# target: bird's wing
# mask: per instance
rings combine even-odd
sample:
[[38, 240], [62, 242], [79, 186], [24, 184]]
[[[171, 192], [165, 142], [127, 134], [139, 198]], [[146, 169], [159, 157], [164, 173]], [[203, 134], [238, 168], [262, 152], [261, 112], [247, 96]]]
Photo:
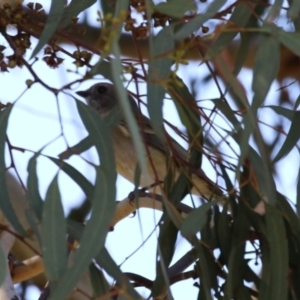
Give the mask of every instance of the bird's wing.
[[[150, 121], [146, 116], [142, 115], [137, 116], [135, 113], [135, 116], [138, 123], [140, 130], [140, 132], [143, 138], [145, 143], [150, 147], [154, 148], [160, 151], [164, 154], [170, 153], [170, 151], [166, 144], [162, 143], [160, 139], [157, 136], [151, 126]], [[185, 149], [180, 145], [172, 137], [168, 136], [168, 140], [172, 142], [173, 150], [175, 150], [176, 154], [181, 156], [184, 159], [188, 158], [187, 157], [187, 153]], [[120, 129], [124, 132], [123, 133], [129, 136], [129, 132], [128, 127], [125, 121], [123, 119], [119, 124]]]

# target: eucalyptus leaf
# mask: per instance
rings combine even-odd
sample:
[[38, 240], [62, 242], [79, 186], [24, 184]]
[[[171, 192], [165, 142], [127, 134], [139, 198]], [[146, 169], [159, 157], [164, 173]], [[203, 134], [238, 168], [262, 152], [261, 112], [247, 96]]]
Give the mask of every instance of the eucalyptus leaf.
[[41, 197], [39, 192], [39, 188], [37, 172], [37, 159], [41, 152], [37, 152], [29, 161], [27, 169], [28, 173], [27, 186], [27, 195], [28, 201], [38, 220], [41, 220], [42, 216], [43, 206], [43, 201]]
[[93, 185], [77, 170], [74, 167], [67, 163], [58, 159], [51, 157], [47, 157], [56, 164], [62, 170], [74, 180], [81, 188], [87, 197], [87, 198], [91, 200], [94, 192]]
[[[276, 77], [279, 69], [280, 53], [279, 43], [277, 39], [271, 35], [262, 35], [260, 41], [259, 46], [256, 57], [253, 72], [253, 76], [252, 89], [254, 93], [253, 101], [251, 107], [255, 116], [256, 114], [256, 110], [261, 106], [265, 99], [272, 83]], [[270, 52], [272, 54], [270, 57]]]
[[287, 276], [289, 267], [288, 254], [288, 249], [286, 237], [286, 233], [284, 223], [282, 218], [279, 212], [274, 208], [270, 206], [266, 206], [267, 211], [266, 216], [267, 229], [268, 233], [267, 237], [270, 249], [270, 263], [271, 269], [269, 275], [271, 277], [270, 292], [270, 299], [278, 300], [287, 299], [288, 291], [288, 276]]
[[280, 42], [293, 52], [298, 56], [300, 56], [300, 33], [298, 32], [286, 32], [282, 30], [279, 30], [278, 35]]
[[4, 281], [7, 275], [6, 273], [7, 273], [9, 269], [8, 268], [7, 258], [4, 253], [2, 248], [0, 245], [0, 284], [2, 287], [2, 284]]
[[19, 220], [13, 208], [10, 198], [9, 194], [6, 180], [7, 180], [6, 170], [5, 157], [5, 147], [7, 134], [7, 130], [8, 120], [10, 116], [11, 112], [13, 108], [13, 105], [0, 112], [0, 200], [1, 198], [0, 204], [0, 208], [7, 219], [17, 232], [21, 233], [23, 235], [27, 235]]
[[[59, 24], [59, 29], [61, 30], [63, 29], [72, 23], [72, 18], [76, 18], [79, 14], [91, 6], [95, 3], [96, 3], [96, 0], [87, 0], [83, 1], [79, 0], [72, 0], [69, 4], [64, 10], [62, 18], [60, 23]], [[63, 1], [60, 2], [64, 3]]]
[[165, 94], [165, 90], [161, 83], [165, 81], [169, 76], [171, 71], [170, 69], [173, 62], [167, 55], [167, 54], [174, 49], [174, 41], [173, 26], [168, 26], [163, 29], [154, 37], [151, 49], [151, 59], [149, 64], [148, 81], [147, 87], [148, 105], [148, 110], [150, 118], [151, 124], [157, 136], [163, 141], [165, 141], [165, 138], [163, 134], [163, 118], [162, 111], [163, 99]]
[[101, 250], [95, 259], [98, 264], [113, 278], [114, 278], [119, 286], [124, 288], [124, 291], [128, 297], [128, 299], [137, 300], [142, 300], [142, 298], [135, 290], [132, 285], [129, 281], [127, 277], [121, 272], [120, 268], [115, 262], [112, 258], [107, 249], [105, 247], [101, 249]]
[[101, 166], [95, 166], [96, 174], [96, 180], [92, 200], [92, 213], [80, 240], [81, 244], [75, 255], [74, 259], [77, 263], [68, 268], [63, 274], [59, 283], [52, 293], [51, 299], [63, 299], [68, 295], [79, 279], [83, 271], [87, 269], [91, 261], [99, 252], [103, 246], [109, 229], [109, 224], [112, 219], [115, 209], [115, 197], [116, 191], [115, 187], [116, 175], [116, 169], [113, 148], [109, 130], [104, 121], [95, 110], [87, 106], [80, 101], [76, 101], [77, 107], [82, 120], [88, 132], [93, 138], [94, 143], [101, 162]]
[[[229, 24], [232, 24], [233, 29], [237, 27], [241, 28], [245, 27], [251, 16], [252, 10], [254, 10], [256, 5], [256, 3], [249, 3], [241, 2], [236, 5], [232, 14], [229, 20]], [[222, 32], [220, 35], [209, 49], [205, 55], [205, 60], [209, 60], [219, 53], [228, 46], [230, 42], [234, 39], [239, 32], [237, 29], [236, 31], [228, 32]]]
[[296, 111], [291, 122], [291, 125], [287, 135], [282, 146], [278, 152], [273, 160], [274, 163], [278, 161], [287, 155], [296, 145], [299, 140], [300, 136], [299, 128], [300, 124], [300, 111]]
[[200, 29], [202, 25], [216, 14], [220, 8], [227, 3], [227, 1], [221, 0], [214, 0], [209, 6], [205, 12], [198, 15], [181, 27], [175, 34], [175, 39], [178, 40], [182, 40], [187, 37], [194, 32]]
[[31, 55], [31, 58], [35, 57], [40, 51], [48, 42], [52, 37], [59, 25], [60, 21], [62, 18], [64, 14], [64, 2], [59, 0], [52, 0], [50, 10], [45, 27], [41, 36], [39, 39], [38, 43], [34, 49]]
[[190, 1], [180, 0], [170, 0], [167, 2], [161, 2], [156, 5], [155, 5], [154, 9], [159, 12], [166, 15], [179, 18], [183, 17], [185, 13], [190, 11], [194, 11], [198, 8], [197, 7], [194, 2]]
[[43, 254], [43, 258], [45, 266], [45, 271], [49, 280], [55, 282], [59, 281], [67, 266], [67, 253], [66, 230], [66, 224], [58, 184], [58, 177], [56, 174], [47, 191], [45, 202], [43, 208], [41, 231], [41, 237]]
[[77, 155], [82, 153], [88, 150], [93, 146], [93, 142], [91, 137], [89, 136], [86, 137], [75, 145], [69, 148], [58, 155], [60, 159], [67, 159], [71, 157], [72, 155], [77, 154]]
[[211, 208], [211, 207], [217, 203], [213, 202], [210, 202], [202, 205], [198, 208], [191, 212], [186, 218], [183, 223], [181, 228], [181, 232], [183, 236], [189, 236], [194, 235], [198, 232], [202, 230], [205, 225], [207, 221], [207, 213]]

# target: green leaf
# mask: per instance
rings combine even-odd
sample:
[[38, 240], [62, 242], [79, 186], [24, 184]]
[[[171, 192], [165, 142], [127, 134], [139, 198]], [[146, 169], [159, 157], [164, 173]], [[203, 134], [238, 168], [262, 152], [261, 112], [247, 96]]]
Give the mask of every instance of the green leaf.
[[35, 153], [29, 161], [27, 169], [28, 173], [27, 186], [27, 195], [28, 201], [38, 220], [40, 221], [42, 218], [43, 204], [44, 204], [39, 192], [39, 188], [37, 172], [37, 159], [40, 154], [40, 150], [39, 152]]
[[[115, 57], [111, 62], [112, 74], [113, 80], [116, 90], [118, 99], [120, 100], [121, 107], [127, 124], [132, 137], [139, 161], [143, 175], [148, 176], [148, 172], [145, 149], [143, 144], [138, 125], [135, 119], [131, 108], [128, 102], [127, 93], [121, 81], [120, 76], [122, 73], [122, 66], [120, 58], [121, 56], [120, 49], [118, 44], [118, 40], [121, 32], [121, 25], [116, 31], [112, 45], [112, 50]], [[128, 0], [119, 2], [120, 5], [117, 6], [116, 16], [119, 16], [123, 10], [127, 10]]]
[[13, 208], [9, 195], [7, 187], [6, 180], [7, 175], [6, 175], [5, 152], [5, 146], [7, 129], [8, 121], [13, 105], [0, 112], [0, 170], [0, 208], [5, 216], [12, 225], [16, 231], [23, 235], [27, 235], [19, 220]]
[[229, 86], [228, 88], [230, 88], [234, 94], [235, 97], [233, 99], [235, 103], [239, 109], [248, 109], [249, 106], [249, 102], [245, 93], [245, 92], [237, 78], [229, 68], [227, 63], [219, 56], [216, 56], [215, 60], [218, 65], [222, 71], [222, 73], [226, 74], [226, 76]]
[[95, 167], [96, 171], [96, 176], [95, 189], [91, 200], [92, 204], [92, 213], [81, 238], [81, 243], [74, 257], [76, 264], [73, 265], [62, 275], [59, 283], [52, 293], [51, 299], [64, 299], [76, 284], [83, 271], [88, 268], [92, 258], [94, 258], [103, 246], [105, 241], [106, 236], [109, 229], [109, 224], [112, 219], [115, 209], [115, 197], [116, 191], [115, 187], [116, 177], [116, 171], [113, 147], [109, 130], [104, 121], [95, 110], [76, 100], [77, 107], [81, 118], [89, 134], [93, 139], [101, 163], [101, 167]]
[[40, 38], [39, 39], [38, 43], [32, 53], [30, 59], [31, 59], [37, 55], [40, 51], [48, 42], [52, 37], [59, 25], [59, 23], [62, 18], [64, 14], [64, 2], [60, 0], [52, 0], [50, 10], [45, 27]]
[[236, 292], [236, 295], [237, 299], [249, 300], [253, 300], [253, 297], [251, 297], [250, 288], [246, 287], [245, 285], [241, 284], [238, 288]]
[[[116, 264], [104, 246], [95, 258], [97, 264], [101, 266], [101, 268], [105, 270], [108, 275], [115, 279], [118, 284], [123, 287], [131, 298], [129, 299], [141, 299], [138, 293], [136, 292], [126, 276], [122, 273], [120, 269]], [[84, 225], [80, 223], [76, 222], [72, 220], [67, 220], [68, 233], [74, 238], [80, 241], [84, 230]]]
[[76, 103], [79, 114], [89, 134], [93, 140], [93, 144], [95, 145], [97, 152], [101, 161], [101, 167], [102, 167], [111, 171], [107, 175], [112, 176], [111, 172], [115, 172], [116, 167], [115, 166], [114, 152], [109, 129], [106, 124], [104, 119], [100, 118], [98, 112], [80, 101], [76, 100]]
[[296, 19], [299, 15], [300, 7], [300, 1], [296, 1], [298, 0], [294, 1], [291, 1], [291, 4], [289, 0], [290, 6], [290, 8], [288, 10], [288, 17], [292, 19], [292, 20]]
[[[92, 285], [93, 289], [93, 293], [94, 297], [99, 297], [104, 295], [109, 292], [110, 288], [110, 287], [102, 271], [93, 264], [91, 264], [89, 268], [89, 272]], [[113, 299], [110, 297], [106, 297], [106, 299]]]
[[113, 77], [111, 63], [101, 58], [100, 58], [99, 62], [96, 63], [91, 69], [89, 73], [90, 76], [93, 76], [99, 74], [103, 76], [107, 79], [111, 81], [113, 81]]
[[207, 300], [212, 300], [211, 289], [212, 288], [210, 279], [208, 275], [211, 272], [209, 271], [211, 267], [206, 259], [204, 245], [200, 243], [196, 243], [195, 246], [199, 259], [197, 263], [196, 264], [196, 270], [198, 274], [200, 274], [199, 278], [200, 276], [201, 287], [205, 296]]
[[[78, 16], [78, 14], [82, 12], [91, 6], [95, 3], [96, 3], [96, 0], [84, 0], [86, 1], [78, 0], [72, 0], [71, 2], [64, 10], [63, 16], [60, 23], [59, 24], [59, 29], [63, 29], [72, 23], [72, 18], [74, 18]], [[60, 2], [64, 3], [63, 1]]]
[[292, 208], [291, 205], [286, 198], [286, 197], [278, 192], [277, 193], [277, 200], [276, 207], [278, 207], [284, 218], [288, 223], [294, 235], [300, 238], [300, 226], [299, 219]]
[[211, 101], [213, 102], [216, 108], [220, 110], [220, 111], [228, 121], [232, 124], [233, 128], [237, 129], [240, 125], [240, 124], [234, 113], [232, 109], [228, 104], [228, 102], [227, 102], [222, 99], [212, 99]]
[[280, 12], [282, 8], [282, 6], [283, 0], [275, 0], [270, 7], [269, 11], [266, 17], [266, 20], [276, 19], [280, 13]]
[[[267, 165], [267, 156], [265, 152], [265, 145], [258, 127], [257, 124], [257, 111], [264, 102], [271, 85], [278, 73], [280, 57], [280, 52], [278, 40], [269, 34], [262, 34], [260, 40], [259, 46], [253, 70], [253, 74], [252, 89], [254, 93], [252, 103], [243, 119], [244, 129], [241, 133], [240, 147], [241, 151], [238, 167], [243, 164], [244, 160], [247, 155], [249, 149], [248, 145], [250, 136], [254, 133], [263, 163], [261, 171], [265, 173], [267, 184], [265, 188], [267, 196], [270, 200], [274, 198], [274, 193], [270, 186], [271, 180], [270, 171]], [[276, 27], [268, 25], [263, 27], [274, 35], [277, 32]]]
[[285, 140], [282, 146], [273, 160], [274, 163], [278, 161], [287, 155], [296, 145], [299, 140], [300, 136], [299, 125], [300, 127], [300, 111], [295, 111], [293, 119], [292, 119], [290, 128]]
[[187, 237], [193, 235], [202, 230], [205, 225], [207, 221], [207, 217], [208, 217], [207, 213], [216, 202], [210, 202], [208, 203], [202, 204], [200, 207], [194, 210], [190, 213], [188, 215], [184, 221], [181, 227], [181, 232], [183, 236]]
[[181, 40], [187, 37], [194, 32], [200, 29], [203, 24], [214, 16], [222, 6], [226, 4], [227, 1], [223, 0], [216, 0], [211, 3], [206, 12], [198, 15], [194, 18], [182, 26], [175, 34], [175, 39], [177, 40]]
[[58, 155], [60, 159], [66, 159], [70, 158], [73, 154], [79, 154], [84, 152], [88, 150], [93, 146], [93, 142], [91, 137], [89, 136], [86, 137], [75, 145], [69, 148]]
[[67, 224], [67, 231], [70, 236], [78, 241], [80, 241], [85, 227], [85, 225], [83, 224], [70, 219], [68, 219], [66, 220]]
[[300, 95], [299, 95], [296, 100], [294, 106], [294, 110], [297, 110], [300, 104]]
[[3, 282], [4, 282], [6, 275], [7, 277], [7, 272], [9, 271], [7, 263], [7, 257], [4, 253], [2, 248], [0, 245], [0, 283], [1, 287]]
[[164, 142], [165, 138], [163, 132], [163, 118], [162, 111], [163, 99], [165, 94], [165, 90], [161, 83], [165, 81], [169, 76], [171, 71], [170, 70], [171, 66], [173, 63], [172, 59], [166, 57], [167, 53], [174, 49], [174, 43], [173, 26], [168, 26], [163, 29], [154, 37], [153, 42], [151, 49], [151, 57], [149, 66], [148, 79], [147, 89], [148, 105], [148, 110], [152, 127], [159, 138]]
[[171, 220], [170, 216], [166, 213], [164, 213], [159, 223], [163, 224], [161, 225], [158, 241], [158, 252], [156, 266], [156, 276], [152, 288], [152, 296], [155, 297], [161, 293], [167, 286], [168, 282], [166, 271], [170, 264], [173, 258], [176, 240], [177, 240], [178, 230], [177, 228]]
[[267, 239], [269, 244], [270, 252], [270, 261], [271, 271], [270, 269], [271, 282], [269, 287], [270, 291], [270, 299], [275, 300], [279, 300], [288, 299], [288, 249], [287, 244], [286, 233], [284, 223], [282, 218], [280, 214], [276, 208], [266, 205], [266, 211], [267, 235]]
[[[252, 89], [254, 93], [253, 101], [251, 107], [254, 116], [256, 116], [256, 111], [261, 105], [264, 102], [268, 92], [272, 83], [276, 77], [279, 69], [280, 56], [280, 52], [279, 43], [277, 39], [271, 35], [267, 35], [263, 34], [260, 39], [259, 46], [257, 53], [253, 70], [253, 76]], [[269, 54], [272, 53], [272, 55]]]
[[271, 109], [276, 113], [283, 116], [291, 121], [293, 121], [292, 120], [297, 112], [293, 110], [285, 108], [280, 106], [271, 105], [269, 106], [264, 106], [261, 108], [269, 108]]
[[[203, 247], [203, 253], [205, 257], [205, 260], [210, 267], [207, 271], [210, 273], [203, 275], [208, 277], [209, 281], [209, 284], [214, 291], [218, 293], [219, 289], [218, 278], [219, 274], [223, 272], [221, 265], [217, 262], [212, 250], [219, 247], [216, 241], [216, 234], [215, 236], [216, 230], [212, 226], [212, 218], [215, 217], [215, 213], [217, 210], [218, 206], [214, 206], [214, 208], [207, 212], [207, 221], [204, 227], [201, 231], [200, 234]], [[200, 275], [200, 281], [201, 279], [201, 273]]]
[[268, 170], [269, 168], [267, 164], [268, 162], [263, 159], [252, 147], [249, 147], [249, 158], [257, 179], [260, 191], [261, 192], [268, 197], [268, 202], [271, 203], [275, 203], [276, 201], [276, 185], [273, 177], [271, 172], [267, 171], [267, 175], [265, 170]]
[[201, 120], [199, 116], [197, 103], [193, 95], [189, 91], [182, 79], [177, 76], [176, 78], [176, 82], [172, 81], [168, 83], [168, 92], [172, 98], [174, 102], [178, 112], [181, 121], [184, 125], [188, 133], [189, 140], [189, 144], [195, 146], [192, 149], [190, 156], [189, 161], [195, 168], [201, 168], [202, 158], [203, 134], [203, 129], [201, 124]]
[[193, 1], [179, 0], [170, 0], [167, 2], [162, 2], [158, 4], [154, 7], [154, 10], [166, 15], [175, 17], [179, 18], [183, 17], [186, 12], [190, 11], [194, 11], [198, 8], [197, 7]]
[[115, 7], [114, 3], [111, 2], [106, 0], [100, 0], [102, 11], [104, 16], [106, 16], [108, 14], [113, 14], [114, 12], [114, 5]]
[[[296, 1], [292, 0], [288, 0], [288, 4], [290, 5], [290, 9], [288, 10], [288, 14], [293, 21], [296, 33], [297, 32], [299, 32], [300, 28], [300, 22], [299, 11], [299, 7], [298, 9], [300, 2], [298, 0]], [[293, 11], [291, 11], [291, 8], [293, 8]]]
[[63, 206], [62, 206], [60, 193], [58, 185], [58, 175], [56, 175], [48, 188], [43, 209], [41, 231], [41, 236], [43, 256], [45, 267], [45, 271], [49, 280], [55, 282], [59, 281], [67, 266], [67, 253], [66, 230], [66, 224], [64, 216]]
[[[64, 160], [69, 158], [74, 154], [78, 155], [88, 150], [93, 147], [93, 141], [92, 137], [89, 135], [75, 145], [67, 149], [58, 155], [60, 159], [64, 159]], [[103, 118], [104, 122], [109, 129], [110, 129], [116, 126], [121, 119], [121, 113], [118, 107], [116, 106], [115, 106], [108, 115]]]
[[291, 32], [286, 32], [282, 30], [279, 30], [278, 35], [279, 41], [284, 45], [298, 56], [300, 56], [300, 34], [299, 32], [295, 33]]
[[4, 281], [7, 274], [6, 274], [8, 271], [8, 265], [7, 258], [4, 253], [2, 248], [0, 245], [0, 284], [2, 287], [2, 284]]
[[228, 270], [229, 268], [228, 276], [226, 284], [226, 294], [229, 300], [233, 297], [237, 289], [238, 290], [243, 286], [243, 282], [244, 274], [246, 266], [246, 262], [244, 258], [245, 254], [245, 249], [246, 245], [245, 242], [247, 239], [249, 234], [250, 224], [246, 211], [245, 204], [241, 203], [237, 207], [236, 214], [233, 225], [233, 230], [231, 250], [228, 263]]
[[271, 249], [266, 245], [262, 244], [261, 248], [262, 252], [262, 257], [261, 255], [262, 263], [262, 268], [261, 277], [262, 277], [260, 286], [259, 295], [259, 300], [271, 299], [270, 296], [272, 287], [271, 282], [271, 276], [272, 268], [270, 258], [270, 251]]
[[95, 259], [96, 261], [108, 274], [110, 276], [117, 282], [118, 286], [122, 288], [122, 292], [123, 290], [126, 294], [125, 295], [125, 299], [140, 300], [144, 299], [137, 293], [128, 279], [121, 271], [119, 267], [112, 258], [109, 253], [105, 247], [103, 247]]
[[240, 2], [236, 6], [228, 21], [229, 28], [236, 29], [236, 31], [228, 32], [222, 32], [213, 44], [208, 50], [205, 56], [205, 60], [210, 60], [228, 46], [230, 42], [234, 39], [239, 32], [239, 29], [244, 28], [247, 23], [252, 15], [252, 11], [255, 9], [256, 3], [251, 3]]
[[299, 169], [297, 179], [297, 188], [296, 192], [297, 191], [296, 201], [297, 207], [296, 205], [297, 210], [298, 218], [300, 218], [300, 167]]
[[115, 209], [115, 172], [101, 167], [96, 167], [97, 175], [94, 194], [92, 201], [92, 213], [81, 238], [80, 246], [75, 255], [74, 260], [77, 262], [67, 270], [62, 277], [58, 286], [53, 292], [53, 299], [63, 299], [71, 290], [77, 282], [83, 271], [87, 268], [90, 263], [92, 258], [94, 258], [103, 246], [105, 241], [106, 236], [109, 229], [109, 224], [113, 216]]
[[62, 170], [74, 180], [83, 191], [89, 200], [91, 200], [93, 195], [93, 190], [94, 192], [93, 186], [79, 171], [69, 164], [65, 162], [58, 159], [51, 157], [47, 157], [56, 164]]
[[249, 34], [245, 33], [241, 33], [241, 40], [240, 45], [236, 58], [233, 74], [238, 75], [241, 70], [244, 66], [249, 53], [250, 48], [251, 50], [252, 36]]
[[[234, 192], [234, 187], [227, 172], [225, 167], [221, 165], [220, 168], [222, 173], [223, 179], [224, 180], [226, 185], [226, 189], [229, 193], [229, 201], [231, 212], [231, 213], [234, 217], [236, 212], [237, 207], [236, 196]], [[227, 208], [227, 206], [225, 206], [223, 207]]]

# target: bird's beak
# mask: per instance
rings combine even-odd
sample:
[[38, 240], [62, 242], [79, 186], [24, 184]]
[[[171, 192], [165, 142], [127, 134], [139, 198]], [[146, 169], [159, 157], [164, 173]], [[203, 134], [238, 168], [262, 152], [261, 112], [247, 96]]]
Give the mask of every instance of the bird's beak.
[[88, 97], [90, 94], [88, 90], [84, 91], [77, 91], [76, 94], [84, 98]]

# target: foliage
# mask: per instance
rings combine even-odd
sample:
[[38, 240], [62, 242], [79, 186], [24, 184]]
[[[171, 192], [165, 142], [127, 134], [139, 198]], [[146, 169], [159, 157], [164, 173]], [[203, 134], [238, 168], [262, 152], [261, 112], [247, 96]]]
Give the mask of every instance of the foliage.
[[[75, 99], [77, 110], [89, 135], [74, 145], [69, 145], [66, 138], [66, 150], [59, 154], [47, 155], [43, 148], [34, 152], [28, 164], [28, 181], [23, 187], [29, 207], [21, 213], [26, 216], [26, 225], [20, 221], [20, 211], [16, 210], [5, 180], [7, 169], [17, 169], [12, 152], [29, 150], [20, 145], [13, 145], [8, 134], [8, 123], [15, 104], [1, 102], [0, 123], [0, 207], [5, 217], [14, 227], [16, 240], [35, 240], [35, 255], [43, 259], [47, 284], [41, 295], [42, 299], [113, 299], [117, 295], [130, 299], [142, 299], [135, 287], [144, 287], [150, 291], [152, 299], [176, 299], [169, 287], [178, 282], [192, 277], [198, 290], [198, 299], [300, 299], [300, 253], [300, 227], [297, 206], [288, 200], [288, 196], [279, 192], [276, 170], [278, 162], [283, 161], [296, 149], [299, 138], [299, 99], [287, 93], [288, 86], [282, 86], [278, 92], [279, 97], [266, 105], [266, 99], [274, 82], [284, 83], [285, 78], [294, 78], [296, 84], [299, 79], [299, 60], [300, 52], [299, 1], [275, 2], [249, 0], [232, 2], [217, 0], [202, 3], [180, 0], [154, 3], [150, 0], [102, 1], [97, 27], [79, 22], [77, 16], [96, 2], [72, 0], [66, 7], [61, 0], [52, 0], [47, 19], [41, 3], [31, 3], [24, 5], [0, 4], [0, 34], [5, 41], [5, 46], [0, 46], [0, 69], [3, 77], [12, 69], [28, 70], [32, 77], [26, 81], [27, 90], [38, 84], [57, 97], [79, 83], [100, 75], [114, 83], [118, 93], [129, 129], [133, 137], [139, 159], [140, 169], [135, 182], [139, 181], [138, 175], [146, 173], [148, 164], [142, 138], [136, 121], [133, 117], [123, 86], [125, 82], [139, 87], [134, 95], [141, 107], [143, 95], [139, 93], [141, 85], [147, 89], [147, 108], [153, 129], [162, 142], [171, 147], [164, 129], [168, 126], [189, 145], [189, 159], [181, 163], [181, 174], [175, 181], [171, 168], [163, 183], [153, 182], [163, 190], [160, 196], [136, 189], [128, 202], [138, 209], [144, 206], [147, 197], [163, 205], [163, 212], [158, 222], [159, 230], [157, 249], [156, 274], [154, 281], [132, 272], [123, 273], [105, 246], [105, 239], [117, 222], [114, 216], [116, 209], [116, 170], [110, 127], [114, 120], [100, 118], [96, 111]], [[211, 165], [223, 196], [202, 197], [201, 206], [195, 198], [192, 207], [182, 203], [183, 198], [191, 192], [190, 178], [192, 173], [201, 177], [201, 165], [204, 160]], [[85, 193], [86, 199], [81, 211], [74, 211], [65, 217], [60, 195], [59, 176], [64, 171]], [[62, 67], [76, 70], [76, 79], [57, 89], [43, 79], [35, 68], [40, 62], [57, 71]], [[86, 161], [95, 170], [96, 178], [93, 184], [67, 160], [74, 156], [80, 156], [94, 146], [100, 164]], [[37, 163], [39, 157], [47, 158], [58, 166], [57, 174], [47, 189], [45, 200], [40, 196]], [[173, 102], [185, 130], [181, 131], [164, 119], [162, 107], [167, 97]], [[173, 263], [179, 233], [192, 245], [189, 251]], [[202, 61], [211, 74], [202, 81], [197, 68], [193, 66], [192, 60]], [[247, 86], [247, 81], [239, 75], [244, 66], [252, 71], [252, 86]], [[212, 84], [220, 96], [207, 99], [204, 90], [208, 84]], [[270, 125], [260, 117], [266, 110], [274, 113], [274, 122]], [[78, 283], [88, 271], [92, 289]], [[189, 76], [182, 76], [182, 65], [195, 80], [192, 86]], [[264, 125], [271, 128], [273, 138], [266, 135]], [[64, 136], [64, 122], [60, 118], [61, 136]], [[5, 280], [5, 268], [0, 270], [0, 279]], [[107, 274], [115, 281], [112, 285], [107, 282]], [[9, 33], [9, 26], [16, 28], [16, 34]], [[5, 264], [4, 256], [0, 253], [1, 265]], [[33, 39], [38, 41], [35, 47], [30, 46]], [[255, 265], [261, 266], [261, 274], [256, 270]], [[77, 297], [71, 293], [76, 286]], [[6, 149], [11, 157], [9, 166]], [[176, 154], [169, 157], [176, 162]], [[199, 95], [207, 100], [196, 100]], [[288, 65], [287, 61], [294, 61], [293, 66]], [[9, 230], [2, 223], [2, 230]], [[185, 271], [192, 264], [193, 270]]]

